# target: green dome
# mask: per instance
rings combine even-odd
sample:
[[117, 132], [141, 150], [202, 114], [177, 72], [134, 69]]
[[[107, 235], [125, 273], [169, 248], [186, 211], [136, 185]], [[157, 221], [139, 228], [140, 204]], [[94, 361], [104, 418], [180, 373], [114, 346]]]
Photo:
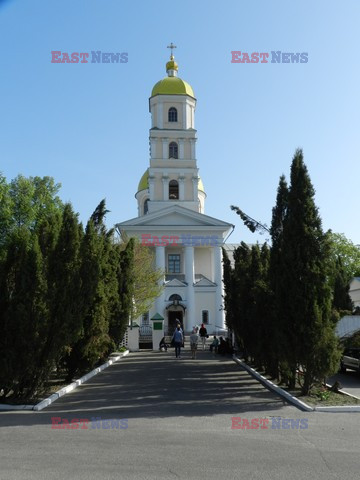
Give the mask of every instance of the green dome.
[[198, 185], [198, 190], [201, 191], [205, 193], [205, 191], [203, 183], [201, 179], [202, 178], [199, 178]]
[[[148, 186], [149, 169], [147, 169], [142, 176], [138, 185], [138, 192], [144, 190], [148, 189], [149, 184]], [[201, 179], [202, 178], [199, 178], [198, 185], [198, 190], [204, 192], [205, 194], [205, 191], [203, 183]]]
[[166, 77], [162, 80], [156, 83], [152, 90], [151, 97], [159, 94], [164, 95], [188, 95], [195, 98], [195, 96], [192, 88], [189, 84], [178, 77], [174, 76], [169, 76], [171, 77]]
[[138, 185], [138, 191], [140, 191], [144, 190], [148, 188], [148, 177], [149, 175], [148, 168], [142, 176]]

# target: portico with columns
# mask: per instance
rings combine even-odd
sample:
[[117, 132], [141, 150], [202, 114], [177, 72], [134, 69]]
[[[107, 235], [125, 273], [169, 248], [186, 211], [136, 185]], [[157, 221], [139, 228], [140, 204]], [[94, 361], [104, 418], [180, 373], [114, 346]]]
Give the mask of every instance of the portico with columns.
[[[167, 76], [153, 86], [149, 104], [151, 117], [149, 166], [141, 178], [135, 196], [138, 203], [138, 217], [117, 224], [118, 230], [126, 233], [128, 237], [137, 236], [140, 242], [154, 250], [154, 267], [164, 272], [160, 282], [164, 285], [163, 292], [155, 301], [148, 314], [148, 319], [158, 312], [165, 320], [165, 328], [170, 334], [175, 327], [176, 321], [180, 320], [186, 332], [190, 331], [194, 325], [205, 323], [210, 334], [225, 327], [224, 319], [222, 269], [222, 244], [232, 229], [232, 225], [205, 214], [205, 205], [206, 193], [199, 174], [196, 156], [196, 141], [195, 118], [196, 99], [192, 87], [187, 83], [178, 77], [178, 66], [172, 54], [166, 65]], [[137, 322], [141, 325], [146, 320], [146, 316]]]

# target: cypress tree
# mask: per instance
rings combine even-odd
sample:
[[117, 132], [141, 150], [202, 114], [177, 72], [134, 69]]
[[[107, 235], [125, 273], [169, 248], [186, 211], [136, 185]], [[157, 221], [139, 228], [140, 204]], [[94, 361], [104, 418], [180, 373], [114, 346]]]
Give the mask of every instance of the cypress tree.
[[121, 300], [121, 309], [119, 318], [121, 326], [127, 326], [133, 319], [133, 301], [134, 285], [135, 279], [133, 274], [134, 270], [135, 238], [130, 238], [124, 250], [120, 254], [120, 266], [118, 280], [119, 295]]
[[267, 338], [269, 339], [267, 351], [267, 369], [274, 379], [279, 377], [279, 363], [280, 359], [284, 362], [283, 353], [285, 340], [282, 333], [284, 328], [281, 322], [280, 309], [279, 303], [280, 299], [281, 269], [281, 264], [283, 241], [283, 227], [288, 204], [288, 187], [284, 174], [280, 178], [277, 192], [276, 203], [272, 211], [272, 221], [270, 231], [272, 242], [270, 255], [269, 274], [269, 327], [267, 331]]
[[109, 257], [110, 251], [109, 247], [110, 237], [103, 222], [105, 209], [104, 201], [102, 201], [94, 212], [87, 224], [80, 248], [80, 276], [81, 282], [80, 299], [80, 316], [83, 321], [79, 338], [71, 347], [70, 355], [66, 359], [69, 380], [79, 371], [91, 368], [107, 354], [112, 344], [109, 334], [109, 326], [110, 316], [109, 309], [111, 305], [107, 288], [107, 282], [109, 278]]
[[226, 315], [226, 327], [236, 333], [235, 317], [236, 307], [234, 303], [234, 274], [229, 257], [225, 249], [223, 247], [223, 272], [224, 294], [224, 303]]
[[334, 326], [331, 321], [331, 290], [328, 283], [327, 268], [329, 253], [329, 242], [322, 230], [320, 217], [314, 201], [314, 189], [311, 183], [301, 150], [297, 150], [294, 156], [291, 168], [291, 183], [289, 191], [287, 208], [284, 220], [280, 275], [281, 281], [278, 286], [277, 295], [278, 312], [283, 326], [284, 341], [281, 345], [284, 350], [285, 357], [289, 367], [289, 387], [295, 387], [296, 368], [301, 367], [303, 371], [303, 393], [307, 394], [314, 381], [323, 377], [335, 369], [338, 356], [334, 331]]
[[248, 318], [249, 306], [251, 299], [249, 292], [249, 275], [251, 260], [251, 251], [247, 245], [243, 242], [241, 242], [240, 246], [234, 250], [234, 269], [232, 277], [232, 303], [234, 310], [234, 317], [233, 319], [234, 329], [240, 348], [242, 348], [244, 358], [247, 359], [250, 354], [251, 347], [250, 343], [251, 339]]
[[9, 240], [6, 259], [2, 262], [0, 278], [0, 326], [2, 333], [0, 340], [0, 386], [6, 395], [11, 392], [14, 397], [29, 398], [41, 387], [47, 377], [48, 369], [39, 362], [44, 341], [46, 337], [44, 329], [48, 316], [46, 300], [46, 280], [44, 273], [42, 257], [36, 235], [22, 226], [11, 233]]
[[257, 245], [252, 248], [257, 251], [252, 260], [256, 262], [254, 271], [257, 275], [253, 277], [252, 286], [253, 305], [252, 314], [253, 335], [252, 337], [255, 362], [261, 367], [267, 367], [271, 353], [272, 346], [269, 341], [269, 334], [271, 330], [271, 323], [269, 319], [270, 299], [269, 274], [270, 249], [266, 243], [260, 247]]
[[50, 317], [47, 334], [47, 340], [43, 352], [43, 361], [54, 365], [64, 353], [65, 348], [76, 340], [79, 335], [81, 328], [80, 305], [79, 249], [80, 245], [78, 220], [70, 204], [66, 204], [63, 211], [61, 227], [53, 249], [51, 248], [55, 233], [44, 228], [42, 238], [44, 244], [44, 237], [48, 242], [47, 246], [49, 254], [47, 279], [49, 292], [48, 298]]

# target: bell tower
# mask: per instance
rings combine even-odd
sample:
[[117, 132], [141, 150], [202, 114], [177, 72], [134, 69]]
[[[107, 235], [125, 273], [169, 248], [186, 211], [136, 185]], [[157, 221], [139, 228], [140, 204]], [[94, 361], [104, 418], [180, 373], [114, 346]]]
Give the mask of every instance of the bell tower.
[[172, 44], [168, 47], [171, 51], [170, 59], [166, 64], [167, 76], [154, 85], [149, 102], [149, 108], [151, 116], [151, 126], [149, 134], [150, 152], [150, 165], [141, 178], [136, 196], [138, 203], [138, 215], [142, 216], [176, 204], [199, 213], [204, 213], [205, 200], [206, 196], [203, 185], [198, 173], [196, 157], [196, 142], [195, 117], [196, 99], [192, 88], [189, 84], [178, 77], [178, 65], [174, 58], [173, 49], [177, 47]]

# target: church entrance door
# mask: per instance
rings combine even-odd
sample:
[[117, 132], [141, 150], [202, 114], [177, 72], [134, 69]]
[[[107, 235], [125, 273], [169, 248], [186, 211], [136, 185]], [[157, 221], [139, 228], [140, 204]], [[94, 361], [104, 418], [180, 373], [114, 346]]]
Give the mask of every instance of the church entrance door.
[[172, 335], [176, 328], [176, 323], [180, 322], [182, 330], [184, 331], [183, 320], [183, 312], [181, 311], [168, 311], [168, 331], [169, 335]]

